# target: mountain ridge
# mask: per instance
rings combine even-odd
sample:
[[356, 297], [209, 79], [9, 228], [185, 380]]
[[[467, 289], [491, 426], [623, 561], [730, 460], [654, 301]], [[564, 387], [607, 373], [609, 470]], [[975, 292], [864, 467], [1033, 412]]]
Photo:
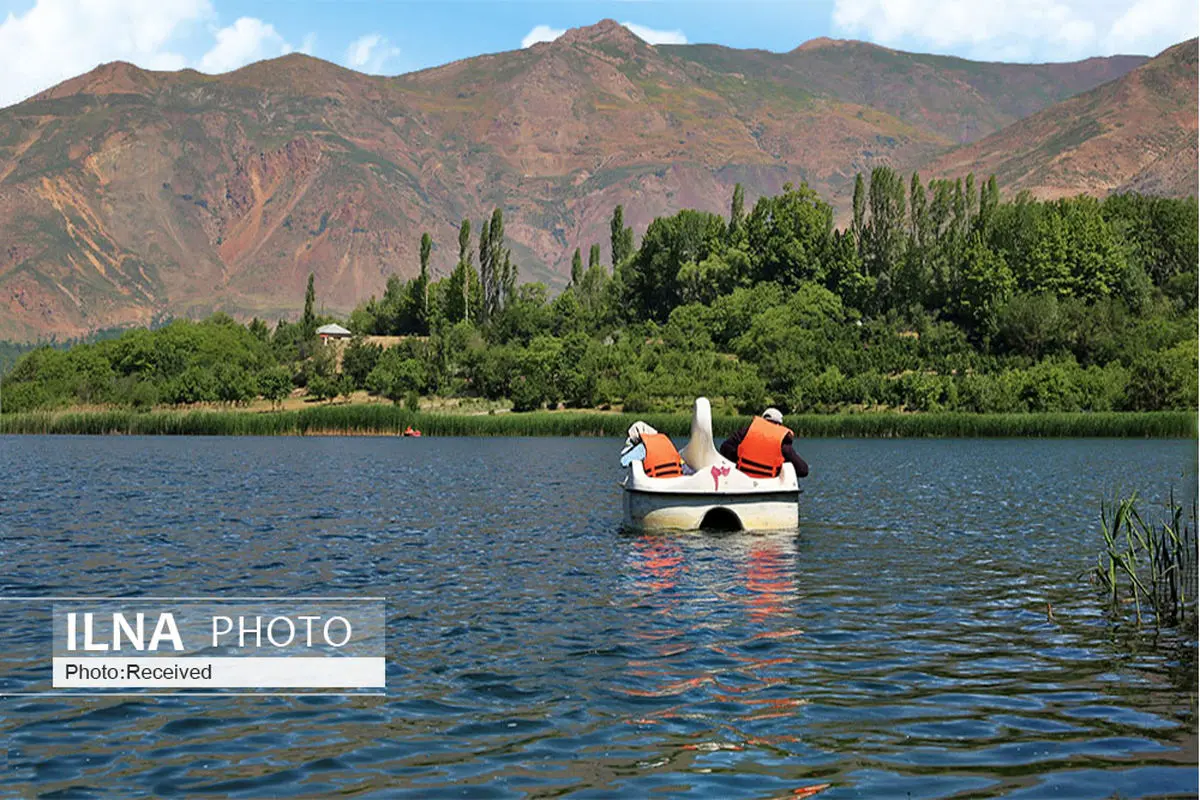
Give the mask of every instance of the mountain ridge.
[[605, 21], [521, 50], [483, 55], [401, 76], [369, 76], [295, 52], [215, 77], [194, 71], [154, 72], [112, 61], [0, 112], [0, 272], [0, 339], [76, 334], [116, 325], [143, 324], [164, 314], [193, 315], [221, 309], [242, 317], [295, 315], [308, 273], [314, 271], [327, 309], [343, 312], [381, 287], [389, 273], [414, 274], [419, 236], [427, 229], [434, 236], [433, 273], [446, 274], [453, 265], [458, 221], [481, 219], [503, 205], [508, 238], [523, 279], [563, 285], [573, 248], [608, 242], [608, 217], [619, 202], [638, 233], [655, 217], [686, 207], [724, 212], [734, 183], [744, 183], [748, 201], [803, 179], [828, 199], [844, 206], [854, 174], [882, 164], [915, 169], [1068, 98], [1124, 76], [1147, 59], [1121, 56], [1054, 65], [1006, 65], [913, 54], [851, 41], [773, 53], [708, 45], [649, 45], [615, 22]]

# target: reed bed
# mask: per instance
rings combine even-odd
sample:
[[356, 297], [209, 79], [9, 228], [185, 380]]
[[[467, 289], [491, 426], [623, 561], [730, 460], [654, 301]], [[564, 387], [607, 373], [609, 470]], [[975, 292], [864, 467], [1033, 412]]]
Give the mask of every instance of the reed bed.
[[[689, 414], [632, 414], [593, 412], [540, 412], [475, 415], [417, 412], [386, 404], [328, 405], [289, 411], [173, 411], [137, 412], [121, 410], [78, 412], [39, 412], [0, 415], [0, 433], [23, 434], [228, 435], [397, 435], [410, 425], [432, 436], [576, 436], [621, 437], [635, 420], [642, 420], [672, 436], [686, 436], [690, 427]], [[873, 413], [789, 416], [785, 422], [802, 438], [1037, 437], [1102, 437], [1195, 438], [1198, 432], [1194, 412], [1152, 412], [1148, 413], [1078, 413], [1012, 414], [929, 413], [919, 414]], [[714, 434], [724, 437], [748, 421], [748, 417], [720, 416], [713, 418]]]
[[1097, 556], [1097, 565], [1090, 573], [1112, 612], [1124, 618], [1130, 605], [1138, 628], [1151, 619], [1156, 627], [1195, 623], [1197, 606], [1197, 567], [1196, 510], [1193, 505], [1190, 521], [1185, 516], [1183, 507], [1176, 503], [1172, 492], [1165, 519], [1147, 522], [1139, 511], [1137, 494], [1102, 505], [1101, 518], [1105, 549]]

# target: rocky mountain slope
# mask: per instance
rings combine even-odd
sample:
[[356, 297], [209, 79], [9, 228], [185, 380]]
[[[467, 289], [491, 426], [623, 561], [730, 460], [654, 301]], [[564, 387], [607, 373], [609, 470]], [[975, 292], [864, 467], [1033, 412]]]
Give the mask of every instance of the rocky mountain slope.
[[1114, 191], [1130, 191], [1171, 196], [1195, 195], [1197, 184], [1197, 39], [1173, 47], [1124, 76], [1019, 121], [979, 141], [940, 156], [923, 170], [931, 176], [953, 176], [967, 173], [994, 174], [1008, 193], [1024, 190], [1044, 199], [1086, 193], [1102, 196]]
[[1124, 56], [1053, 65], [988, 64], [894, 51], [864, 43], [818, 40], [781, 54], [702, 45], [651, 47], [615, 22], [605, 21], [524, 50], [487, 55], [395, 78], [370, 77], [297, 53], [223, 75], [149, 72], [124, 63], [108, 64], [0, 112], [0, 339], [79, 335], [98, 328], [145, 323], [164, 315], [198, 315], [220, 308], [242, 317], [295, 315], [310, 271], [328, 311], [345, 311], [383, 285], [389, 273], [414, 274], [421, 231], [433, 233], [435, 276], [452, 268], [459, 220], [478, 220], [501, 204], [521, 279], [563, 284], [573, 248], [608, 242], [608, 217], [619, 202], [638, 233], [652, 218], [685, 207], [723, 211], [736, 181], [746, 185], [748, 200], [803, 179], [830, 199], [843, 198], [855, 173], [883, 163], [910, 169], [1130, 72], [1146, 59]]

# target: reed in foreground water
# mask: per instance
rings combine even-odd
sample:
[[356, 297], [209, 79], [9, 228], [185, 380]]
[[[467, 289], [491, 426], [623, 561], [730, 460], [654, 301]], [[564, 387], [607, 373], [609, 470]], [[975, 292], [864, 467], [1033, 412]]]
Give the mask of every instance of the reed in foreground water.
[[1140, 627], [1150, 619], [1156, 627], [1194, 623], [1197, 607], [1197, 543], [1195, 533], [1196, 512], [1193, 507], [1191, 520], [1186, 519], [1183, 507], [1176, 503], [1172, 492], [1165, 519], [1148, 522], [1139, 511], [1137, 494], [1102, 505], [1101, 518], [1105, 549], [1099, 555], [1091, 576], [1113, 612], [1124, 617], [1123, 609], [1132, 606], [1136, 624]]
[[[394, 405], [370, 404], [366, 405], [322, 406], [295, 411], [263, 412], [231, 411], [165, 411], [35, 412], [0, 416], [0, 433], [29, 434], [230, 435], [397, 435], [410, 425], [432, 436], [623, 436], [634, 420], [643, 420], [671, 436], [687, 436], [690, 426], [689, 414], [642, 414], [587, 412], [542, 412], [471, 415], [414, 412]], [[1149, 412], [1145, 413], [1088, 413], [998, 414], [938, 413], [914, 414], [879, 413], [788, 416], [785, 423], [801, 438], [840, 437], [884, 438], [897, 437], [1118, 437], [1175, 438], [1196, 437], [1196, 416], [1190, 412]], [[746, 417], [720, 416], [713, 418], [714, 434], [724, 437], [749, 421]]]

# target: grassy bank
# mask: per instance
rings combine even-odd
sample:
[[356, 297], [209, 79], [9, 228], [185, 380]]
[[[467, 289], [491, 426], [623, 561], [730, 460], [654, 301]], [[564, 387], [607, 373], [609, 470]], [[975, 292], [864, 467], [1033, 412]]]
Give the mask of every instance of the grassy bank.
[[[395, 435], [411, 425], [429, 436], [623, 436], [631, 423], [640, 418], [671, 436], [687, 435], [691, 418], [685, 414], [627, 414], [592, 412], [537, 412], [521, 414], [465, 415], [413, 412], [389, 404], [317, 406], [297, 411], [264, 412], [242, 411], [162, 411], [146, 413], [115, 411], [33, 413], [0, 415], [0, 433], [44, 434], [241, 435]], [[875, 413], [789, 416], [785, 422], [801, 437], [1126, 437], [1187, 438], [1198, 434], [1195, 412], [1155, 412], [1151, 413], [946, 414], [911, 414]], [[714, 417], [714, 434], [723, 437], [748, 420], [744, 417]]]

